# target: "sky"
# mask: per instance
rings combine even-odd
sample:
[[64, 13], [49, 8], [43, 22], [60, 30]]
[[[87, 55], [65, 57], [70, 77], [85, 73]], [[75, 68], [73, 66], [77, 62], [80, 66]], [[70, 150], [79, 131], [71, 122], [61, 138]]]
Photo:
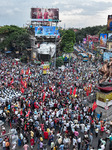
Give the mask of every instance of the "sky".
[[67, 29], [68, 28], [82, 28], [91, 26], [102, 25], [106, 25], [107, 23], [107, 17], [112, 14], [112, 0], [0, 0], [0, 26], [7, 25], [16, 25], [22, 27], [23, 25], [26, 26], [26, 24], [30, 23], [31, 19], [30, 16], [30, 12], [32, 7], [39, 8], [59, 8], [59, 19], [62, 21], [57, 25]]

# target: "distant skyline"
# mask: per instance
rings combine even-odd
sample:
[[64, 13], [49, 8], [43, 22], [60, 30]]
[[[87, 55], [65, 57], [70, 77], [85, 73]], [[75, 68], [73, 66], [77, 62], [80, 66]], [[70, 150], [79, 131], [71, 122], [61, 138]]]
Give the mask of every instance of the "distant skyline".
[[62, 21], [57, 25], [59, 26], [67, 28], [84, 28], [90, 26], [102, 25], [106, 25], [107, 23], [107, 17], [112, 14], [112, 0], [61, 0], [63, 1], [57, 0], [45, 0], [41, 1], [33, 0], [0, 0], [0, 26], [7, 25], [16, 25], [22, 27], [24, 24], [24, 26], [31, 21], [30, 16], [31, 7], [44, 8], [59, 8], [59, 19]]

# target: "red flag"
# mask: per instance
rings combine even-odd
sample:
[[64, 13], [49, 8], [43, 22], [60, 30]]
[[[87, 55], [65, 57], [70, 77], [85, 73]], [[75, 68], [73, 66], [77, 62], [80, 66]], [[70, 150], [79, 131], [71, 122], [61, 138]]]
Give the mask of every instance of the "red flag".
[[18, 61], [16, 61], [16, 65], [18, 65]]
[[24, 87], [24, 82], [21, 77], [21, 83]]
[[24, 129], [25, 131], [27, 127], [25, 123], [25, 125]]
[[10, 121], [10, 128], [12, 128], [12, 125]]
[[27, 88], [27, 82], [25, 80], [23, 87], [24, 85], [24, 88]]
[[29, 70], [27, 69], [25, 74], [28, 75], [29, 74]]
[[22, 109], [20, 112], [20, 115], [22, 115]]
[[86, 96], [89, 96], [89, 92], [87, 88], [86, 92]]
[[45, 93], [44, 91], [43, 98], [43, 102], [45, 99]]
[[94, 111], [97, 107], [97, 106], [96, 102], [94, 102], [92, 107], [92, 111]]
[[14, 81], [13, 77], [10, 84], [12, 84]]
[[74, 97], [76, 93], [76, 92], [76, 86], [73, 92]]
[[72, 88], [70, 86], [70, 96], [72, 93]]
[[24, 70], [22, 68], [21, 73], [22, 74], [24, 74]]
[[24, 88], [22, 86], [21, 91], [23, 94], [24, 92]]

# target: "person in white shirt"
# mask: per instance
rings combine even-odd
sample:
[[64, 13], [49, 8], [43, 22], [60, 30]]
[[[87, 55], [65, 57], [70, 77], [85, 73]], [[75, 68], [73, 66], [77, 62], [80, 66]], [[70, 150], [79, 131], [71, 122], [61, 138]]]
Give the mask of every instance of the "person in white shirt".
[[3, 141], [2, 145], [3, 149], [4, 150], [6, 149], [5, 144], [7, 142]]
[[73, 146], [75, 146], [77, 142], [76, 138], [74, 136], [73, 138]]

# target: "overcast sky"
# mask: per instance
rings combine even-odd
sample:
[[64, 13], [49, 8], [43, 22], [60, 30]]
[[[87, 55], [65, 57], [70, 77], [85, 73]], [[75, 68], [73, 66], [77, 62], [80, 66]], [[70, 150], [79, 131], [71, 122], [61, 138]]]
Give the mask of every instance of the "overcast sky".
[[91, 26], [102, 25], [106, 25], [107, 23], [107, 16], [112, 14], [112, 0], [0, 0], [0, 26], [7, 25], [14, 25], [23, 26], [23, 24], [26, 25], [26, 23], [30, 22], [30, 15], [31, 7], [48, 8], [59, 8], [59, 18], [61, 21], [61, 23], [59, 23], [59, 26], [64, 27], [64, 24], [66, 28], [72, 27], [77, 28], [81, 28]]

